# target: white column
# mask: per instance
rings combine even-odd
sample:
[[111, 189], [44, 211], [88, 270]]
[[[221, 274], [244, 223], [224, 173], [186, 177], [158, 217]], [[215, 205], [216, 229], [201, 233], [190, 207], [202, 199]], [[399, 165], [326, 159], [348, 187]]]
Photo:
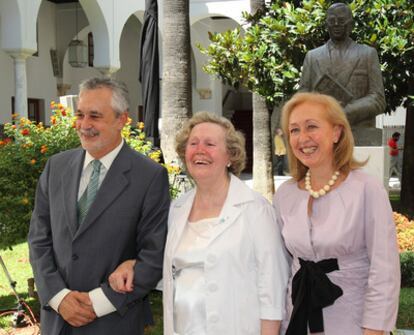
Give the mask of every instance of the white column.
[[20, 117], [28, 117], [27, 94], [27, 86], [26, 63], [26, 59], [34, 52], [9, 52], [9, 55], [13, 58], [14, 62], [15, 82], [15, 113], [19, 114]]
[[114, 78], [114, 74], [119, 70], [119, 67], [111, 67], [107, 66], [109, 67], [96, 67], [100, 72], [103, 76], [107, 77], [111, 77]]

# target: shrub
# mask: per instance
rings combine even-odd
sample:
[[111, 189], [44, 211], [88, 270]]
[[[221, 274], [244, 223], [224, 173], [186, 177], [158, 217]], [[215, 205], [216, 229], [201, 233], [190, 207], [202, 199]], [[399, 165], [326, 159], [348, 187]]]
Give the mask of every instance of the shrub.
[[410, 221], [408, 218], [401, 214], [394, 212], [394, 221], [396, 225], [398, 243], [400, 252], [409, 251], [414, 252], [414, 221]]
[[[37, 181], [49, 157], [55, 153], [80, 146], [80, 142], [75, 127], [75, 118], [70, 110], [65, 109], [62, 105], [52, 102], [51, 107], [53, 113], [50, 119], [50, 127], [44, 127], [42, 123], [36, 123], [24, 118], [17, 119], [17, 115], [13, 115], [13, 124], [6, 124], [4, 128], [5, 139], [0, 142], [0, 194], [1, 198], [0, 205], [0, 250], [11, 246], [27, 236], [32, 209], [34, 205], [34, 198]], [[143, 123], [139, 123], [134, 130], [131, 125], [131, 118], [121, 133], [125, 140], [132, 148], [158, 162], [160, 161], [161, 152], [152, 146], [151, 142], [145, 140], [145, 135], [143, 131]], [[170, 177], [170, 181], [175, 180], [174, 176], [181, 171], [167, 166]], [[176, 188], [171, 181], [170, 194], [176, 196]]]
[[400, 254], [401, 272], [401, 286], [404, 287], [414, 287], [414, 252], [407, 251], [409, 252], [403, 252]]

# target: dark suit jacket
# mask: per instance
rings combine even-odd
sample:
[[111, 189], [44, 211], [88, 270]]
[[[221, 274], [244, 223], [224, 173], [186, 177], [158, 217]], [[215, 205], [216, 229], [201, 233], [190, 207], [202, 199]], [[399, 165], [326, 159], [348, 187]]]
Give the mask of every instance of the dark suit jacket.
[[[380, 65], [377, 53], [375, 49], [366, 45], [357, 44], [350, 39], [348, 47], [343, 57], [344, 61], [343, 65], [339, 67], [332, 66], [329, 50], [329, 42], [319, 47], [308, 52], [304, 61], [300, 85], [300, 91], [318, 91], [317, 86], [324, 74], [328, 73], [353, 96], [353, 99], [345, 104], [345, 111], [348, 115], [352, 124], [362, 125], [367, 122], [374, 120], [376, 115], [384, 112], [385, 108], [385, 100], [383, 83]], [[337, 96], [336, 98], [341, 101]]]
[[[113, 162], [82, 225], [78, 230], [77, 215], [77, 201], [79, 182], [85, 154], [83, 149], [76, 149], [57, 154], [50, 158], [38, 182], [35, 205], [30, 226], [29, 237], [30, 258], [42, 307], [41, 315], [42, 335], [58, 335], [64, 326], [73, 334], [142, 334], [143, 324], [143, 304], [142, 299], [157, 283], [161, 277], [169, 204], [168, 176], [165, 168], [133, 150], [125, 144]], [[89, 325], [73, 329], [53, 310], [47, 304], [54, 295], [64, 288], [87, 292], [100, 286], [118, 311], [97, 319]], [[107, 282], [108, 277], [120, 263], [128, 259], [136, 259], [134, 291], [128, 294], [119, 294], [111, 290]]]

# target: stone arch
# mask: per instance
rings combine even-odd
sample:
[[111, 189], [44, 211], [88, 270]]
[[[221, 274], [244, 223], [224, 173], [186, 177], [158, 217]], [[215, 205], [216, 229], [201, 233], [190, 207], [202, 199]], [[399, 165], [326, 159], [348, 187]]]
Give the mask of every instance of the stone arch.
[[109, 74], [117, 71], [120, 67], [119, 45], [122, 31], [126, 22], [132, 13], [145, 9], [143, 1], [129, 0], [123, 0], [122, 6], [116, 6], [114, 1], [106, 2], [95, 0], [80, 0], [91, 26], [91, 30], [94, 34], [95, 52], [95, 67], [96, 67]]
[[208, 32], [223, 32], [230, 29], [235, 29], [236, 27], [240, 27], [239, 23], [229, 16], [216, 15], [216, 13], [210, 13], [197, 20], [195, 20], [191, 26], [191, 35], [192, 39], [191, 44], [194, 57], [195, 66], [194, 68], [196, 72], [193, 78], [195, 79], [194, 88], [197, 94], [192, 95], [196, 105], [198, 100], [199, 108], [201, 109], [213, 111], [219, 114], [223, 114], [223, 100], [225, 97], [228, 89], [221, 82], [210, 75], [204, 72], [202, 68], [207, 61], [207, 57], [203, 55], [197, 47], [198, 42], [204, 47], [208, 46], [210, 42], [208, 36]]
[[143, 22], [143, 11], [139, 11], [129, 16], [129, 17], [126, 21], [123, 28], [120, 39], [120, 56], [121, 68], [115, 75], [117, 79], [125, 82], [129, 90], [130, 102], [130, 112], [129, 110], [130, 117], [136, 121], [138, 120], [138, 110], [142, 103], [141, 83], [139, 82], [140, 40]]
[[24, 51], [30, 54], [34, 53], [37, 49], [36, 36], [36, 24], [39, 10], [42, 0], [34, 0], [29, 2], [22, 0], [17, 0], [13, 1], [7, 0], [0, 0], [0, 12], [2, 13], [1, 22], [1, 45], [4, 50], [8, 52], [13, 52], [17, 50], [21, 52]]

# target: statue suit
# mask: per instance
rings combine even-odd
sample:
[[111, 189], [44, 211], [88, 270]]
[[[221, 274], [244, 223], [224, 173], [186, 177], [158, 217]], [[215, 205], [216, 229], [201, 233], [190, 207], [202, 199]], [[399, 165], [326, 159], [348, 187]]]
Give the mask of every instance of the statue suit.
[[331, 56], [331, 51], [334, 47], [331, 40], [322, 46], [308, 52], [304, 60], [303, 69], [300, 85], [300, 89], [304, 91], [319, 91], [322, 93], [330, 93], [318, 90], [317, 84], [321, 81], [323, 75], [327, 73], [331, 75], [336, 81], [350, 93], [348, 100], [343, 96], [333, 96], [342, 103], [351, 125], [366, 126], [375, 126], [372, 122], [377, 114], [382, 113], [385, 109], [385, 102], [383, 82], [377, 53], [375, 49], [366, 45], [358, 44], [348, 37], [347, 46], [343, 56], [343, 63], [339, 66], [335, 66]]
[[386, 106], [384, 89], [380, 65], [376, 50], [370, 46], [358, 44], [349, 37], [353, 27], [352, 11], [345, 3], [335, 3], [328, 9], [326, 23], [330, 38], [328, 42], [322, 46], [308, 52], [304, 61], [300, 83], [300, 91], [315, 91], [332, 96], [340, 102], [352, 127], [357, 144], [362, 145], [381, 144], [382, 137], [380, 132], [375, 127], [375, 116], [384, 112]]

